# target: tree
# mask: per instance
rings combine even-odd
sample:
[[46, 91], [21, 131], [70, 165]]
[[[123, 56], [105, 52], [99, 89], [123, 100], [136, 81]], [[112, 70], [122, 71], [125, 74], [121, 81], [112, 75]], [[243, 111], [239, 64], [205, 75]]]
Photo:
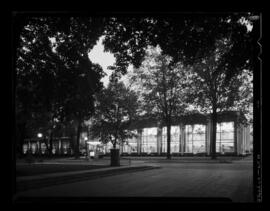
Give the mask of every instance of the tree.
[[97, 94], [97, 101], [95, 115], [93, 116], [91, 129], [90, 130], [92, 137], [97, 138], [103, 143], [111, 142], [115, 150], [118, 143], [120, 145], [124, 143], [128, 137], [129, 138], [135, 135], [129, 128], [130, 124], [136, 117], [138, 105], [137, 100], [137, 95], [132, 91], [125, 87], [123, 83], [116, 80], [109, 82], [108, 87], [103, 89], [101, 93]]
[[[216, 71], [213, 76], [214, 83], [216, 75], [224, 74], [226, 83], [231, 83], [236, 76], [241, 76], [243, 70], [247, 70], [251, 72], [256, 68], [256, 62], [259, 49], [257, 42], [259, 38], [259, 23], [257, 14], [246, 13], [208, 14], [183, 14], [160, 16], [122, 17], [112, 17], [106, 26], [104, 43], [105, 49], [113, 53], [116, 57], [115, 70], [122, 73], [126, 73], [126, 69], [131, 62], [137, 69], [141, 65], [148, 45], [158, 46], [159, 45], [164, 55], [168, 55], [172, 57], [170, 64], [172, 66], [180, 62], [187, 66], [205, 65], [202, 62], [209, 59], [209, 55], [213, 53], [217, 50], [217, 42], [228, 40], [228, 45], [225, 46], [231, 50], [222, 50], [222, 58], [218, 62], [212, 61]], [[215, 123], [217, 106], [215, 102], [217, 99], [213, 94], [213, 113], [212, 117]], [[215, 141], [215, 134], [213, 131], [212, 138], [212, 143], [216, 142]], [[216, 147], [212, 144], [212, 151]]]
[[211, 113], [211, 123], [212, 129], [210, 141], [211, 155], [214, 160], [216, 157], [216, 135], [217, 113], [230, 110], [234, 110], [241, 111], [242, 114], [250, 112], [250, 107], [252, 103], [252, 83], [251, 85], [252, 76], [251, 72], [247, 70], [243, 70], [241, 74], [234, 74], [229, 80], [226, 76], [226, 74], [229, 70], [230, 66], [228, 65], [221, 66], [220, 64], [224, 64], [224, 60], [229, 51], [231, 50], [232, 46], [229, 39], [223, 39], [216, 42], [216, 48], [206, 57], [200, 61], [199, 61], [193, 66], [191, 66], [188, 73], [190, 78], [193, 82], [193, 86], [190, 87], [191, 95], [189, 93], [189, 98], [198, 109], [205, 113]]
[[172, 118], [180, 114], [184, 113], [187, 106], [186, 99], [187, 86], [188, 80], [183, 69], [183, 65], [179, 64], [173, 67], [169, 66], [170, 58], [161, 54], [157, 49], [150, 48], [146, 55], [145, 60], [142, 64], [141, 68], [135, 69], [131, 77], [131, 82], [136, 85], [137, 89], [140, 90], [142, 110], [149, 116], [158, 116], [162, 123], [166, 125], [167, 129], [167, 159], [171, 158], [170, 148], [171, 144], [171, 132]]
[[[257, 44], [259, 37], [259, 32], [258, 28], [259, 23], [253, 13], [225, 13], [221, 14], [207, 13], [190, 14], [184, 13], [180, 14], [151, 15], [147, 14], [139, 16], [114, 16], [109, 19], [105, 27], [105, 41], [104, 39], [105, 50], [112, 52], [116, 56], [116, 61], [114, 69], [119, 72], [125, 74], [128, 66], [131, 62], [137, 69], [141, 65], [147, 48], [150, 45], [155, 46], [159, 45], [162, 50], [163, 54], [168, 55], [172, 57], [171, 65], [181, 62], [185, 65], [192, 65], [205, 58], [211, 52], [215, 49], [216, 41], [225, 38], [230, 38], [232, 47], [230, 51], [226, 52], [223, 57], [223, 62], [218, 65], [223, 66], [228, 66], [228, 70], [226, 74], [227, 81], [235, 75], [240, 74], [243, 69], [247, 69], [251, 71], [255, 68], [256, 59], [259, 52], [259, 47]], [[249, 30], [247, 29], [253, 25], [253, 29]]]
[[[78, 127], [77, 138], [80, 131], [80, 123], [83, 119], [88, 118], [93, 109], [94, 98], [92, 97], [102, 86], [100, 79], [102, 76], [102, 68], [98, 65], [94, 64], [88, 59], [87, 54], [93, 47], [102, 33], [104, 20], [102, 18], [68, 17], [27, 17], [19, 22], [20, 29], [15, 38], [16, 50], [16, 98], [17, 102], [16, 112], [18, 117], [20, 116], [21, 133], [22, 135], [19, 139], [23, 140], [24, 131], [33, 115], [42, 118], [45, 116], [50, 116], [51, 127], [50, 132], [51, 141], [56, 120], [64, 122], [70, 121], [77, 122]], [[40, 115], [42, 111], [45, 115]]]
[[100, 91], [102, 87], [102, 84], [100, 80], [102, 73], [102, 68], [98, 65], [90, 63], [92, 62], [86, 57], [79, 60], [79, 65], [74, 67], [75, 71], [70, 73], [69, 77], [73, 79], [73, 83], [70, 83], [66, 90], [66, 94], [65, 101], [63, 105], [63, 109], [65, 114], [66, 120], [64, 121], [71, 121], [76, 128], [75, 154], [75, 158], [79, 156], [80, 137], [82, 126], [83, 128], [84, 121], [89, 120], [94, 113], [94, 94]]

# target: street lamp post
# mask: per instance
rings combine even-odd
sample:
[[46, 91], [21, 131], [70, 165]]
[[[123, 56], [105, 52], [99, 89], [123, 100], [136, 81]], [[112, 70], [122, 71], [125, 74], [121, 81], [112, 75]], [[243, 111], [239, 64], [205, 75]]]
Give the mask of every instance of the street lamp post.
[[88, 153], [89, 155], [88, 151], [87, 142], [88, 138], [86, 137], [83, 139], [85, 140], [85, 144], [86, 154], [86, 158], [88, 158]]
[[41, 139], [43, 136], [43, 134], [42, 133], [38, 133], [37, 136], [39, 138], [38, 143], [38, 155], [41, 156]]

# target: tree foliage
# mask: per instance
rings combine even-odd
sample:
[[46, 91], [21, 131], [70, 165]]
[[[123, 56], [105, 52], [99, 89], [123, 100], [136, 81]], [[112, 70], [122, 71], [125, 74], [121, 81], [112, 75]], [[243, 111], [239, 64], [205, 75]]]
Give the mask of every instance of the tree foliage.
[[136, 118], [138, 105], [136, 93], [130, 90], [121, 82], [113, 81], [109, 83], [108, 87], [102, 90], [101, 93], [97, 94], [97, 101], [95, 114], [92, 120], [91, 133], [94, 138], [99, 138], [100, 142], [106, 143], [111, 142], [116, 149], [116, 145], [125, 142], [127, 138], [129, 138], [134, 135], [129, 128], [132, 121]]
[[253, 76], [252, 71], [246, 70], [242, 70], [241, 74], [236, 75], [232, 76], [229, 81], [226, 77], [226, 73], [231, 68], [227, 66], [221, 66], [220, 63], [223, 63], [224, 56], [226, 56], [227, 52], [231, 50], [231, 46], [228, 40], [219, 40], [216, 45], [216, 49], [209, 53], [209, 55], [189, 68], [188, 74], [190, 79], [193, 81], [193, 85], [190, 90], [189, 98], [197, 105], [202, 112], [206, 113], [210, 113], [213, 109], [214, 105], [218, 112], [231, 110], [240, 111], [244, 113], [249, 112], [249, 106], [251, 106], [253, 100], [252, 85]]
[[[60, 122], [71, 121], [78, 125], [77, 134], [77, 138], [83, 120], [89, 119], [94, 109], [94, 100], [93, 95], [102, 88], [102, 84], [99, 79], [104, 75], [100, 66], [91, 62], [88, 57], [88, 53], [93, 47], [102, 33], [104, 20], [100, 18], [68, 17], [55, 17], [35, 17], [27, 18], [21, 28], [17, 49], [16, 70], [16, 96], [17, 104], [16, 111], [22, 123], [30, 127], [29, 123], [31, 119], [38, 122], [33, 116], [44, 120], [43, 128], [50, 124], [50, 131], [53, 132], [56, 121]], [[49, 115], [50, 121], [45, 120]]]
[[161, 54], [158, 49], [150, 48], [147, 52], [145, 59], [139, 69], [135, 69], [131, 75], [131, 83], [140, 91], [138, 91], [141, 98], [140, 102], [142, 109], [146, 115], [150, 116], [154, 116], [159, 118], [163, 125], [166, 125], [167, 129], [167, 157], [170, 158], [170, 142], [171, 138], [170, 131], [172, 120], [172, 118], [176, 116], [184, 113], [188, 105], [187, 100], [188, 85], [189, 81], [185, 74], [184, 65], [178, 64], [173, 67], [169, 65], [171, 57], [166, 56]]
[[202, 112], [211, 114], [212, 129], [213, 128], [210, 141], [212, 157], [215, 157], [216, 132], [217, 112], [228, 111], [230, 110], [239, 111], [243, 114], [249, 112], [252, 105], [252, 72], [244, 69], [241, 73], [235, 74], [228, 79], [226, 74], [231, 66], [226, 65], [222, 66], [219, 64], [223, 64], [224, 58], [232, 48], [231, 39], [223, 39], [216, 42], [215, 49], [208, 53], [208, 55], [194, 65], [190, 67], [188, 74], [194, 85], [190, 89], [189, 98]]
[[173, 58], [172, 63], [182, 62], [186, 65], [191, 65], [204, 58], [207, 54], [215, 49], [216, 41], [225, 38], [230, 38], [232, 47], [223, 57], [223, 61], [218, 65], [223, 66], [228, 66], [228, 72], [226, 72], [226, 77], [229, 78], [245, 69], [249, 69], [254, 66], [257, 51], [256, 44], [258, 38], [258, 30], [247, 31], [247, 26], [258, 26], [258, 21], [253, 21], [250, 17], [254, 14], [248, 13], [229, 13], [219, 14], [207, 13], [189, 14], [185, 13], [183, 14], [149, 15], [142, 16], [116, 16], [109, 19], [104, 31], [106, 36], [104, 41], [105, 49], [113, 53], [116, 57], [115, 69], [123, 73], [125, 73], [129, 63], [132, 63], [137, 69], [143, 60], [148, 45], [156, 46], [160, 46], [164, 54], [171, 56]]

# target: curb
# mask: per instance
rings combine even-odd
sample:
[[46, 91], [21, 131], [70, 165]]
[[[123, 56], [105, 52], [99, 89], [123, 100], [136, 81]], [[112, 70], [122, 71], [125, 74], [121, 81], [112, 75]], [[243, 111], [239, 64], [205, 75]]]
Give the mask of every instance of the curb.
[[208, 160], [152, 160], [150, 161], [145, 161], [145, 163], [179, 163], [177, 164], [186, 163], [199, 163], [197, 164], [204, 163], [214, 164], [225, 163], [234, 163], [234, 161], [228, 160], [218, 160], [214, 161]]
[[121, 168], [111, 169], [100, 171], [91, 171], [72, 174], [60, 175], [52, 177], [48, 175], [48, 177], [43, 176], [45, 177], [34, 179], [26, 179], [19, 181], [17, 181], [16, 186], [16, 191], [19, 192], [28, 190], [33, 189], [37, 189], [50, 186], [58, 185], [86, 180], [94, 179], [104, 177], [122, 174], [134, 172], [139, 171], [149, 170], [161, 168], [158, 166], [134, 166], [136, 167], [131, 167]]

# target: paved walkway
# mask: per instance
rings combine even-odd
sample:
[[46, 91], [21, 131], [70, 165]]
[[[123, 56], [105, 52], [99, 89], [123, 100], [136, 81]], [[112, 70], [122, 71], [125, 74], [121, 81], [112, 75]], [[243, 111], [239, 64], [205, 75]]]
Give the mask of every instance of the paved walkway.
[[116, 170], [133, 168], [135, 169], [139, 167], [158, 167], [158, 165], [152, 165], [148, 164], [150, 165], [134, 165], [128, 166], [110, 167], [102, 168], [89, 170], [75, 171], [63, 172], [59, 172], [55, 173], [45, 174], [30, 176], [24, 176], [18, 177], [16, 178], [17, 182], [28, 181], [34, 180], [37, 179], [51, 178], [67, 176], [71, 176], [80, 174], [89, 173], [99, 172], [103, 172], [111, 170]]
[[[162, 168], [145, 171], [130, 172], [123, 174], [91, 179], [72, 183], [59, 185], [21, 192], [16, 196], [37, 197], [224, 197], [236, 202], [253, 202], [252, 190], [253, 178], [252, 159], [245, 159], [229, 163], [159, 163], [158, 165]], [[153, 163], [151, 165], [157, 164]]]

